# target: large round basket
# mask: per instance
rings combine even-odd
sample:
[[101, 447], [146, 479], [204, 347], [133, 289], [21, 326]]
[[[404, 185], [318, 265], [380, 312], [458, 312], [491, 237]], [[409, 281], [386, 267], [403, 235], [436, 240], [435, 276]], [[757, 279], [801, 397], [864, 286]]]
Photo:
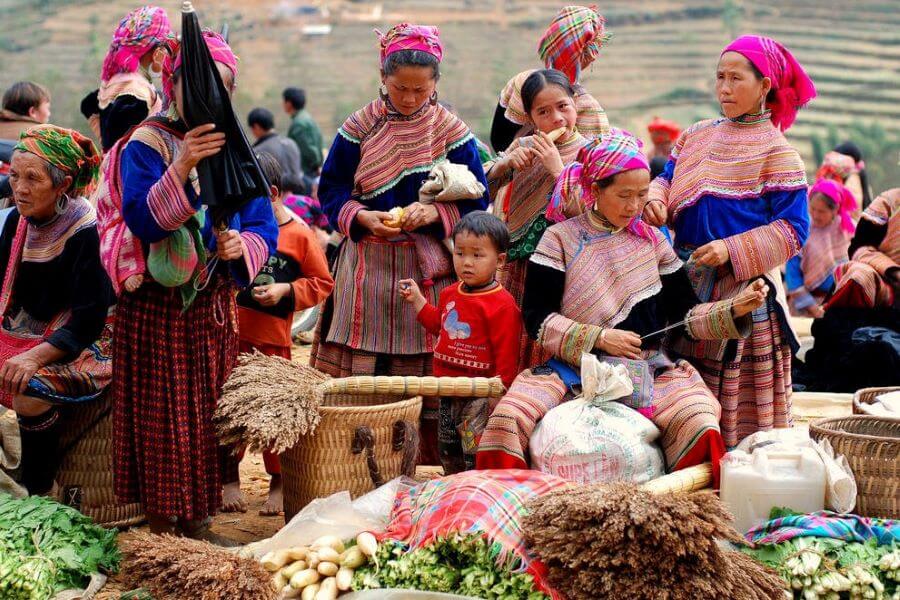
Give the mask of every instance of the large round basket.
[[845, 456], [853, 472], [858, 488], [855, 512], [864, 516], [900, 519], [900, 419], [858, 415], [845, 417], [824, 419], [813, 422], [810, 426], [810, 435], [814, 440], [828, 439], [836, 453]]
[[864, 405], [873, 403], [878, 396], [895, 391], [900, 390], [900, 385], [893, 387], [877, 387], [863, 388], [859, 390], [854, 394], [852, 404], [853, 414], [865, 414], [862, 409], [863, 404]]
[[61, 502], [73, 507], [104, 527], [125, 527], [137, 524], [144, 520], [144, 514], [140, 503], [122, 504], [115, 500], [112, 457], [113, 447], [113, 433], [111, 403], [105, 395], [96, 401], [72, 409], [72, 417], [60, 438], [61, 450], [64, 456], [57, 477]]

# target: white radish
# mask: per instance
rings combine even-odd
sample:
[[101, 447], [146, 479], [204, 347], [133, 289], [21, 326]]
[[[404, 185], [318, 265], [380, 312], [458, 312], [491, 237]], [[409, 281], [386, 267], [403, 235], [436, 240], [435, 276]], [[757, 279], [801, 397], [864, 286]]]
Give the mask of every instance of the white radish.
[[266, 554], [260, 561], [264, 568], [269, 571], [272, 572], [278, 571], [288, 563], [290, 559], [288, 554], [288, 550], [279, 550]]
[[374, 535], [368, 532], [363, 532], [358, 535], [356, 539], [357, 547], [362, 551], [365, 556], [372, 557], [377, 553], [378, 547], [378, 543]]
[[339, 565], [352, 569], [356, 569], [367, 563], [367, 557], [359, 546], [354, 546], [345, 552]]
[[338, 554], [344, 551], [345, 546], [341, 539], [336, 536], [323, 536], [314, 541], [311, 547], [317, 550], [325, 547], [329, 547], [335, 550]]
[[335, 577], [330, 577], [322, 582], [321, 586], [315, 596], [315, 600], [335, 600], [338, 594], [338, 590]]
[[308, 586], [303, 589], [301, 596], [301, 600], [314, 600], [320, 588], [320, 584], [316, 583]]
[[307, 562], [308, 568], [315, 569], [321, 561], [317, 552], [310, 552], [307, 558]]
[[338, 572], [335, 578], [338, 590], [343, 591], [351, 590], [354, 573], [353, 569], [342, 567]]
[[300, 571], [304, 570], [308, 568], [306, 562], [302, 560], [298, 560], [283, 568], [280, 573], [289, 580], [295, 574]]
[[289, 599], [294, 598], [299, 598], [303, 590], [295, 589], [288, 585], [281, 590], [281, 598]]
[[315, 569], [309, 568], [293, 575], [290, 580], [290, 586], [296, 589], [301, 589], [320, 581], [320, 575]]
[[317, 568], [318, 573], [326, 577], [334, 577], [340, 569], [337, 564], [330, 562], [321, 562]]
[[310, 552], [310, 548], [306, 546], [302, 546], [298, 547], [293, 547], [288, 550], [289, 558], [295, 561], [301, 560], [305, 560]]
[[290, 578], [285, 576], [282, 572], [279, 572], [274, 575], [273, 580], [273, 584], [276, 589], [281, 589], [288, 585]]
[[318, 549], [316, 553], [320, 562], [329, 562], [337, 564], [341, 562], [340, 554], [339, 552], [330, 547], [323, 547]]

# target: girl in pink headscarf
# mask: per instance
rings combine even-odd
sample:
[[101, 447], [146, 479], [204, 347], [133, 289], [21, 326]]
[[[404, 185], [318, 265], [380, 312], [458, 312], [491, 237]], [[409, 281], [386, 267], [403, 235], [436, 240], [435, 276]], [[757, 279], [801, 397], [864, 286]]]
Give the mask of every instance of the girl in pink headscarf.
[[811, 223], [809, 236], [800, 253], [787, 262], [785, 281], [792, 314], [820, 318], [825, 314], [821, 303], [833, 291], [835, 284], [834, 272], [836, 268], [848, 261], [848, 250], [852, 236], [856, 229], [852, 216], [856, 206], [856, 201], [851, 192], [839, 183], [829, 180], [820, 180], [810, 189], [809, 208]]
[[662, 174], [652, 182], [644, 219], [655, 226], [667, 223], [674, 233], [676, 249], [687, 264], [697, 295], [704, 301], [728, 300], [760, 277], [767, 281], [771, 295], [754, 316], [751, 339], [723, 342], [683, 340], [672, 349], [693, 362], [722, 404], [722, 434], [729, 448], [756, 431], [790, 426], [791, 356], [799, 346], [788, 319], [788, 308], [781, 280], [780, 267], [800, 251], [808, 235], [807, 186], [803, 162], [782, 134], [794, 122], [798, 109], [815, 96], [815, 86], [791, 53], [774, 39], [746, 35], [729, 44], [720, 55], [716, 73], [716, 93], [723, 117], [695, 123], [680, 136]]
[[[767, 290], [762, 281], [750, 286], [731, 300], [702, 304], [693, 291], [686, 269], [660, 231], [639, 221], [650, 181], [649, 166], [639, 139], [616, 129], [581, 149], [577, 159], [562, 171], [552, 195], [551, 212], [567, 203], [578, 203], [590, 210], [548, 228], [529, 261], [522, 314], [529, 334], [553, 357], [546, 365], [523, 371], [493, 411], [479, 445], [477, 468], [527, 468], [529, 460], [528, 440], [538, 420], [566, 399], [570, 386], [577, 381], [583, 353], [595, 354], [614, 364], [626, 364], [637, 376], [636, 386], [641, 392], [621, 400], [651, 419], [660, 430], [667, 471], [712, 461], [715, 474], [725, 448], [719, 428], [720, 407], [696, 369], [685, 360], [671, 360], [666, 352], [670, 341], [683, 337], [693, 340], [719, 340], [746, 337], [752, 329], [749, 313], [763, 304]], [[652, 474], [634, 462], [628, 449], [607, 449], [622, 462], [622, 474], [636, 482], [646, 481]], [[660, 332], [672, 325], [670, 335]]]
[[150, 115], [160, 111], [162, 107], [162, 100], [152, 81], [153, 73], [158, 75], [164, 54], [162, 46], [171, 33], [169, 20], [164, 9], [154, 6], [143, 6], [126, 15], [120, 22], [116, 30], [103, 63], [100, 88], [83, 99], [81, 108], [84, 115], [90, 122], [93, 132], [101, 141], [103, 152], [108, 151], [119, 138]]

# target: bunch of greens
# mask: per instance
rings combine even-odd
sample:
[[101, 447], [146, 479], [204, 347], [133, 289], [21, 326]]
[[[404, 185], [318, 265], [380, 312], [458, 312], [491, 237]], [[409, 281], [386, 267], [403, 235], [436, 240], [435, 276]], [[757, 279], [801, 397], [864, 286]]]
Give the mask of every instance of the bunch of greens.
[[745, 552], [756, 560], [776, 570], [792, 590], [795, 598], [806, 600], [824, 599], [829, 600], [860, 600], [864, 599], [887, 600], [900, 600], [900, 545], [895, 544], [879, 546], [874, 538], [864, 543], [850, 542], [828, 538], [800, 537], [779, 544], [763, 545], [753, 549], [745, 548]]
[[387, 541], [381, 544], [373, 562], [357, 570], [354, 577], [352, 590], [379, 589], [413, 589], [423, 591], [454, 593], [491, 600], [546, 600], [547, 596], [535, 588], [533, 578], [529, 573], [520, 572], [521, 562], [515, 555], [505, 561], [499, 561], [500, 547], [496, 544], [490, 544], [482, 536], [457, 534], [438, 539], [423, 547], [410, 551], [401, 542]]
[[97, 572], [113, 572], [117, 570], [120, 558], [116, 543], [116, 532], [98, 527], [87, 517], [71, 508], [43, 497], [34, 496], [19, 500], [5, 494], [0, 494], [0, 597], [7, 599], [39, 599], [48, 598], [62, 590], [83, 588], [89, 581], [91, 574]]

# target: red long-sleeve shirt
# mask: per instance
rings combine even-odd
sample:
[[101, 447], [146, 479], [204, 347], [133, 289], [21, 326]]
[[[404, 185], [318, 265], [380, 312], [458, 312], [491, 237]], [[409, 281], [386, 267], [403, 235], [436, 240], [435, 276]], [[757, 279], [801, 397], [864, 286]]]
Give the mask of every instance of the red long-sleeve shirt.
[[520, 311], [513, 297], [501, 285], [487, 291], [470, 293], [464, 292], [461, 281], [444, 289], [440, 295], [438, 308], [427, 303], [418, 314], [418, 320], [429, 332], [439, 337], [434, 352], [434, 376], [500, 377], [507, 389], [518, 374], [518, 363], [523, 323]]

